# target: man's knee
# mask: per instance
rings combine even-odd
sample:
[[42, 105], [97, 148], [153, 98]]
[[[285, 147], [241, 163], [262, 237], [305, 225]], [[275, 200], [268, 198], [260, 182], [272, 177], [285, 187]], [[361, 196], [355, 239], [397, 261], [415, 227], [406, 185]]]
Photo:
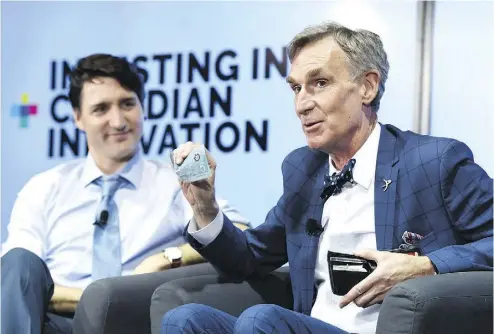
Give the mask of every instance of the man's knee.
[[29, 263], [35, 261], [41, 260], [37, 255], [26, 249], [22, 248], [14, 248], [10, 250], [6, 253], [6, 254], [2, 256], [2, 266], [6, 265], [21, 264]]
[[195, 333], [195, 330], [201, 330], [201, 328], [209, 328], [208, 323], [211, 319], [212, 308], [211, 307], [199, 304], [192, 303], [190, 304], [183, 305], [169, 311], [164, 315], [161, 328], [163, 333], [179, 333], [191, 331]]
[[238, 319], [235, 326], [235, 333], [247, 333], [268, 332], [272, 332], [276, 324], [276, 321], [279, 317], [278, 310], [280, 307], [276, 305], [268, 304], [259, 304], [261, 305], [256, 305], [249, 308], [242, 313]]
[[47, 275], [48, 269], [42, 259], [32, 252], [22, 248], [13, 248], [6, 253], [1, 259], [1, 264], [2, 280], [6, 280], [13, 279], [23, 284], [28, 284], [30, 280], [40, 280], [47, 279], [51, 282], [51, 278]]

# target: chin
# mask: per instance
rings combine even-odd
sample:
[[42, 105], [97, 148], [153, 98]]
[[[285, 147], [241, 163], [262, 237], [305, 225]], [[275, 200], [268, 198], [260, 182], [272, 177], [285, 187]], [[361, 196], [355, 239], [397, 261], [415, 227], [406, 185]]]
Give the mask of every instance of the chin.
[[320, 150], [324, 145], [324, 143], [321, 139], [320, 137], [311, 137], [307, 136], [306, 139], [307, 144], [309, 148], [316, 150]]
[[306, 134], [306, 142], [308, 147], [314, 150], [318, 150], [324, 152], [328, 154], [338, 141], [336, 136], [332, 133], [327, 132], [329, 131], [325, 131], [317, 133], [310, 134]]
[[135, 147], [127, 147], [123, 148], [123, 147], [115, 151], [114, 158], [115, 160], [124, 161], [129, 160], [134, 156], [137, 151], [137, 148]]
[[310, 149], [318, 149], [319, 147], [320, 146], [315, 143], [311, 141], [309, 141], [308, 140], [307, 145]]

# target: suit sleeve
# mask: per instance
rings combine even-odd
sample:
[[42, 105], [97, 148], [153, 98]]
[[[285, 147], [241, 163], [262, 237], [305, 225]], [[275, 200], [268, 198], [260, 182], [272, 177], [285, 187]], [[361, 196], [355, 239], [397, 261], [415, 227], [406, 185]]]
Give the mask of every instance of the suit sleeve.
[[441, 157], [440, 171], [442, 196], [455, 230], [467, 242], [462, 245], [453, 245], [441, 248], [427, 255], [436, 267], [439, 273], [447, 273], [465, 271], [492, 270], [493, 264], [493, 181], [481, 167], [474, 162], [471, 150], [463, 143], [453, 140], [445, 149]]
[[207, 260], [221, 272], [234, 279], [243, 280], [253, 276], [262, 276], [280, 267], [288, 261], [286, 246], [285, 226], [283, 222], [284, 212], [284, 208], [286, 201], [284, 193], [281, 197], [276, 205], [271, 209], [267, 215], [264, 223], [253, 229], [249, 229], [242, 231], [234, 226], [229, 218], [223, 213], [223, 226], [220, 232], [214, 240], [205, 247], [201, 244], [185, 230], [186, 237], [190, 244], [195, 249]]

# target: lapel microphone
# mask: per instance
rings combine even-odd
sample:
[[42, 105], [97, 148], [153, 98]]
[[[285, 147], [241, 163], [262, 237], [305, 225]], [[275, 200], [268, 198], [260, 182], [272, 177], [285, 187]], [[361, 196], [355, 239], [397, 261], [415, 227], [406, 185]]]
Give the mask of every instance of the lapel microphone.
[[351, 159], [345, 165], [340, 173], [337, 174], [335, 171], [331, 177], [327, 173], [324, 178], [324, 187], [321, 193], [320, 198], [325, 201], [331, 196], [339, 194], [342, 190], [343, 186], [348, 182], [354, 184], [353, 175], [353, 169], [355, 165], [356, 161], [355, 159]]
[[109, 214], [108, 210], [102, 210], [102, 211], [98, 220], [97, 223], [99, 226], [103, 226], [107, 224], [109, 216]]

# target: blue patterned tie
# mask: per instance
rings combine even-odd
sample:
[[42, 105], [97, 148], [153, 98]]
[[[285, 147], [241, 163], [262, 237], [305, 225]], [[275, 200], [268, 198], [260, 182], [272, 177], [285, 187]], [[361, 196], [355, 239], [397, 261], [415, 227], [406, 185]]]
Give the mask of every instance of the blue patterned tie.
[[104, 278], [121, 276], [121, 248], [119, 226], [119, 220], [118, 209], [113, 198], [115, 192], [121, 183], [122, 179], [118, 176], [102, 177], [95, 182], [100, 185], [102, 189], [102, 197], [97, 211], [94, 225], [93, 246], [92, 281]]

